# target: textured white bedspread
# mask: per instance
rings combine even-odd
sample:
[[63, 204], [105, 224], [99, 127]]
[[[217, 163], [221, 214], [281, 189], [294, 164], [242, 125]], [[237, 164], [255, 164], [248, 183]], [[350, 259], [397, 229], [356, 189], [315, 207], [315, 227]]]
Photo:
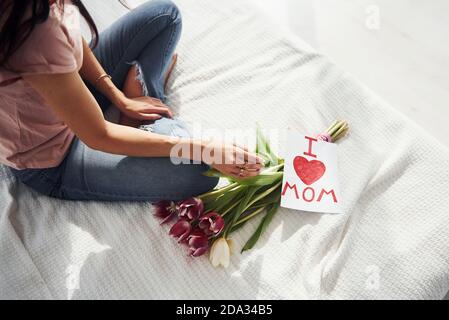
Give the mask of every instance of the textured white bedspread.
[[[449, 152], [351, 77], [298, 39], [280, 33], [257, 12], [240, 1], [178, 0], [184, 19], [184, 33], [179, 49], [180, 59], [170, 83], [170, 105], [188, 122], [200, 121], [204, 128], [252, 128], [257, 121], [266, 129], [292, 127], [307, 133], [316, 133], [338, 117], [349, 120], [352, 134], [339, 144], [339, 165], [345, 212], [341, 215], [306, 213], [282, 209], [254, 250], [244, 254], [234, 253], [229, 270], [214, 269], [206, 258], [192, 259], [167, 234], [167, 227], [160, 227], [153, 217], [149, 204], [123, 203], [64, 202], [41, 196], [16, 182], [4, 168], [0, 168], [0, 298], [106, 299], [159, 298], [219, 299], [230, 298], [322, 298], [326, 299], [403, 298], [442, 299], [449, 289]], [[105, 6], [94, 14], [105, 23], [117, 15], [116, 6], [109, 1], [96, 2], [95, 7]], [[239, 248], [255, 229], [255, 224], [250, 224], [233, 237]]]

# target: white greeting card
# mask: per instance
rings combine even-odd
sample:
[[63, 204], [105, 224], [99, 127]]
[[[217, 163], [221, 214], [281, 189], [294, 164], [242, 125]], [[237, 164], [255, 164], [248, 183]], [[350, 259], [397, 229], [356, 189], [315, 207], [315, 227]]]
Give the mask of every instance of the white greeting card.
[[307, 211], [325, 213], [342, 213], [341, 197], [338, 179], [337, 145], [319, 140], [311, 136], [307, 136], [294, 131], [289, 131], [288, 134], [283, 183], [282, 187], [281, 206], [288, 208]]

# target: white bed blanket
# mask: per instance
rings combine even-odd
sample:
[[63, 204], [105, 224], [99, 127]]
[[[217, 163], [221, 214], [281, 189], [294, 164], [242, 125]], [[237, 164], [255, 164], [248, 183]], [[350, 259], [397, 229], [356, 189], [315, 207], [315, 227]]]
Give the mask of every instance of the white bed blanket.
[[[442, 299], [449, 289], [449, 151], [391, 108], [357, 81], [298, 39], [281, 33], [258, 12], [242, 1], [178, 0], [184, 19], [183, 37], [179, 49], [179, 61], [170, 84], [169, 100], [175, 111], [190, 123], [198, 121], [206, 128], [254, 128], [257, 120], [266, 129], [292, 127], [307, 133], [316, 133], [337, 118], [347, 119], [351, 126], [351, 135], [339, 144], [339, 163], [345, 213], [340, 215], [304, 213], [282, 208], [254, 250], [243, 254], [235, 253], [228, 269], [213, 269], [206, 257], [193, 259], [167, 235], [167, 227], [160, 227], [148, 203], [123, 203], [65, 202], [41, 196], [15, 181], [4, 167], [0, 169], [0, 298], [60, 299], [153, 298], [224, 299], [245, 298], [380, 299], [385, 298]], [[94, 15], [105, 25], [118, 15], [118, 7], [110, 1], [96, 2]], [[255, 224], [250, 224], [233, 237], [239, 248], [255, 229]]]

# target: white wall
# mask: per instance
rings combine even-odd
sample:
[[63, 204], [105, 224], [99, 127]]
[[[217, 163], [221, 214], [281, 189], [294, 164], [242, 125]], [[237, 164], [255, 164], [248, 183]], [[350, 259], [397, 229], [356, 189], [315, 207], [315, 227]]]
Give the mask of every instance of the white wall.
[[449, 147], [449, 1], [445, 0], [271, 0], [248, 0], [265, 10], [272, 18], [304, 39], [321, 52], [327, 55], [337, 64], [351, 73], [399, 110], [412, 119]]

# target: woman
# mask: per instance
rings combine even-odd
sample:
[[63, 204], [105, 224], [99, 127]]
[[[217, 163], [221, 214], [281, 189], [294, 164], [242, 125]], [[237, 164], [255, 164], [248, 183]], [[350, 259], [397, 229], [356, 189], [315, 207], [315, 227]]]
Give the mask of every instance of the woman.
[[[165, 104], [164, 87], [176, 60], [174, 53], [181, 31], [181, 16], [173, 2], [162, 0], [149, 1], [124, 16], [99, 36], [93, 21], [81, 1], [17, 0], [0, 0], [0, 162], [9, 166], [20, 181], [39, 192], [56, 198], [76, 200], [103, 200], [158, 201], [164, 199], [179, 200], [203, 193], [215, 187], [217, 179], [202, 175], [210, 166], [227, 175], [243, 179], [260, 174], [261, 158], [237, 146], [210, 141], [206, 142], [190, 138], [182, 122], [172, 118], [173, 114]], [[91, 27], [93, 52], [81, 35], [79, 25], [80, 13]], [[120, 124], [105, 121], [103, 113], [111, 103], [121, 110]], [[177, 158], [189, 158], [198, 164], [174, 164], [170, 156], [174, 149]]]

